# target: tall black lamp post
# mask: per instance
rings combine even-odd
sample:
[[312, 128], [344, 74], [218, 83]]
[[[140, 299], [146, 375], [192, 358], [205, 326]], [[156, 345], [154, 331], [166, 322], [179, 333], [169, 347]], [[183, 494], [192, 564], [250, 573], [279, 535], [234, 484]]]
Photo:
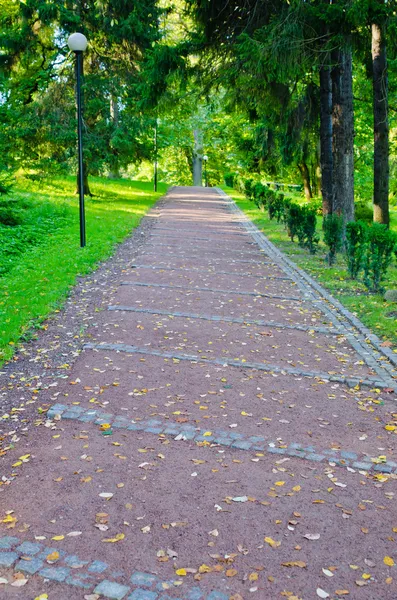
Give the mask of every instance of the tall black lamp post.
[[154, 131], [154, 191], [157, 192], [158, 186], [158, 119], [157, 116], [155, 120]]
[[203, 156], [204, 166], [204, 173], [205, 173], [204, 177], [205, 183], [205, 187], [208, 187], [207, 172], [207, 168], [208, 156], [206, 155]]
[[84, 193], [84, 179], [83, 156], [82, 123], [82, 104], [81, 81], [83, 73], [83, 53], [86, 49], [88, 44], [87, 38], [82, 33], [72, 33], [68, 39], [68, 47], [76, 54], [76, 92], [77, 114], [78, 144], [78, 180], [79, 202], [80, 226], [80, 246], [85, 247], [86, 243], [85, 220]]

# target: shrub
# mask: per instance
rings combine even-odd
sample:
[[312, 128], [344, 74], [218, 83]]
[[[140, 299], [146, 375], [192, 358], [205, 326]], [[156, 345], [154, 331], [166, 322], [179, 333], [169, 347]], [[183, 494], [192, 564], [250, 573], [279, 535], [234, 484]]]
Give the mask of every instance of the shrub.
[[0, 204], [0, 224], [7, 226], [14, 227], [20, 224], [22, 220], [21, 212], [14, 207]]
[[343, 218], [335, 214], [329, 214], [324, 217], [323, 225], [324, 237], [324, 241], [328, 248], [328, 252], [326, 258], [330, 267], [335, 263], [335, 261], [337, 252], [341, 249], [342, 245], [343, 222]]
[[366, 249], [364, 261], [364, 283], [372, 292], [381, 292], [384, 290], [382, 283], [386, 275], [388, 268], [392, 261], [392, 256], [397, 243], [397, 234], [387, 229], [385, 225], [375, 223], [368, 228]]
[[372, 223], [373, 219], [373, 208], [365, 201], [362, 200], [355, 203], [355, 217], [357, 221], [361, 221], [367, 223]]
[[270, 198], [269, 191], [271, 195], [271, 192], [268, 187], [258, 182], [253, 185], [253, 198], [256, 205], [259, 209], [263, 212], [266, 207], [269, 196]]
[[235, 179], [235, 174], [233, 173], [228, 173], [224, 174], [224, 179], [225, 185], [226, 185], [231, 188], [233, 188]]
[[319, 241], [319, 237], [316, 233], [317, 218], [316, 217], [316, 208], [306, 205], [300, 208], [300, 226], [297, 233], [298, 234], [299, 244], [303, 247], [307, 248], [312, 255], [316, 252]]
[[368, 227], [364, 221], [356, 221], [347, 223], [346, 228], [346, 248], [347, 266], [349, 274], [352, 279], [357, 279], [359, 273], [363, 265], [365, 253]]
[[253, 183], [254, 183], [252, 179], [248, 179], [244, 181], [244, 192], [247, 198], [247, 199], [252, 200], [253, 198]]
[[272, 220], [274, 217], [278, 223], [282, 220], [285, 214], [285, 198], [283, 194], [275, 194], [268, 199], [268, 208], [269, 218]]
[[296, 235], [297, 236], [301, 226], [301, 207], [296, 204], [291, 202], [288, 207], [286, 218], [286, 222], [288, 235], [293, 242]]

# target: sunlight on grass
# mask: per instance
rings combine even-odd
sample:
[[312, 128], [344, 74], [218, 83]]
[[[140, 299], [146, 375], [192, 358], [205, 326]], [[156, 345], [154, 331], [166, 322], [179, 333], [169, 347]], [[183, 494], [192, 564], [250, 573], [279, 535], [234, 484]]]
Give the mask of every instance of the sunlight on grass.
[[74, 193], [76, 179], [69, 177], [43, 182], [20, 181], [10, 197], [19, 202], [26, 202], [22, 224], [16, 228], [4, 228], [0, 232], [10, 243], [10, 237], [29, 233], [26, 243], [18, 247], [11, 264], [5, 261], [4, 274], [1, 278], [2, 294], [0, 301], [0, 361], [10, 359], [18, 342], [31, 337], [33, 328], [39, 325], [49, 314], [62, 305], [77, 276], [88, 274], [99, 262], [108, 258], [114, 251], [116, 245], [124, 240], [159, 197], [166, 192], [167, 186], [160, 183], [158, 193], [153, 193], [153, 184], [149, 182], [133, 182], [125, 180], [107, 180], [92, 178], [90, 185], [95, 197], [86, 199], [86, 223], [87, 245], [83, 250], [79, 245], [79, 222], [78, 199]]

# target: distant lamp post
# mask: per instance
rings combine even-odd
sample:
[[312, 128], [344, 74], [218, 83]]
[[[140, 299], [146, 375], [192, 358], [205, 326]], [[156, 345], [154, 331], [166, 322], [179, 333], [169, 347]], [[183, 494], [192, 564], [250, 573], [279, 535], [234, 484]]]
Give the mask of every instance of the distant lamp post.
[[207, 168], [208, 156], [206, 155], [203, 156], [204, 166], [204, 173], [205, 187], [208, 187], [207, 172]]
[[83, 155], [82, 122], [82, 104], [81, 81], [83, 73], [83, 53], [86, 49], [88, 44], [87, 38], [82, 33], [72, 33], [68, 39], [68, 46], [76, 55], [75, 67], [76, 73], [76, 92], [77, 114], [78, 146], [78, 180], [79, 202], [80, 226], [80, 246], [85, 247], [86, 243], [85, 220], [84, 193], [84, 178]]

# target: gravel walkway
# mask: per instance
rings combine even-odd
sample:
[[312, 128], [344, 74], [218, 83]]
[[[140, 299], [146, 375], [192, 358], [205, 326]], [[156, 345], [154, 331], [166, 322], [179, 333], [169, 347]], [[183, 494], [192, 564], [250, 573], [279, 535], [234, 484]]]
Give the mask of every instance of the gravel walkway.
[[219, 189], [174, 188], [153, 210], [111, 260], [77, 285], [63, 311], [56, 313], [36, 340], [22, 348], [2, 373], [0, 436], [0, 597], [29, 599], [205, 600], [350, 598], [360, 600], [396, 600], [397, 518], [395, 503], [397, 472], [396, 358], [350, 313], [275, 248]]

